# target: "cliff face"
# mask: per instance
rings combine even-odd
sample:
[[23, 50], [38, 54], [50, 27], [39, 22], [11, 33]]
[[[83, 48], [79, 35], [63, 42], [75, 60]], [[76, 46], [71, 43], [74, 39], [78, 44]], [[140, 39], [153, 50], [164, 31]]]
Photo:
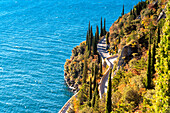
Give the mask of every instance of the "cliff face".
[[[99, 63], [100, 59], [98, 55], [89, 55], [87, 51], [86, 44], [87, 43], [83, 42], [81, 43], [80, 44], [80, 45], [75, 47], [72, 51], [72, 57], [71, 55], [70, 59], [67, 59], [64, 66], [64, 78], [67, 84], [72, 91], [76, 91], [77, 92], [82, 85], [83, 79], [83, 71], [84, 67], [85, 57], [87, 58], [87, 76], [86, 80], [89, 76], [91, 76], [93, 71], [95, 70], [91, 69], [95, 67], [94, 66], [93, 64], [95, 64], [97, 69], [99, 69]], [[89, 80], [87, 80], [87, 84], [89, 84]]]
[[135, 45], [132, 46], [132, 44], [124, 46], [122, 50], [121, 54], [119, 58], [118, 65], [118, 69], [120, 69], [120, 66], [123, 67], [133, 58], [133, 54], [132, 56], [133, 53], [138, 53], [139, 51], [138, 52], [138, 47], [134, 41]]

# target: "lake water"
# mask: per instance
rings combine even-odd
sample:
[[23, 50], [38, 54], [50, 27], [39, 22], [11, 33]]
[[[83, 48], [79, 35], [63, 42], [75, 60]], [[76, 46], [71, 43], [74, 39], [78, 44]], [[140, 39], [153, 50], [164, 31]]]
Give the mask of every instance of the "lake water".
[[129, 12], [131, 8], [141, 0], [71, 0], [0, 0], [0, 112], [14, 113], [18, 112], [22, 113], [27, 112], [33, 113], [38, 112], [46, 112], [53, 113], [58, 112], [65, 103], [73, 94], [66, 85], [64, 81], [64, 62], [71, 57], [71, 50], [81, 42], [85, 40], [86, 32], [89, 20], [94, 29], [98, 25], [100, 26], [100, 17], [106, 18], [107, 31], [112, 24], [121, 14], [123, 4], [125, 4], [125, 13]]

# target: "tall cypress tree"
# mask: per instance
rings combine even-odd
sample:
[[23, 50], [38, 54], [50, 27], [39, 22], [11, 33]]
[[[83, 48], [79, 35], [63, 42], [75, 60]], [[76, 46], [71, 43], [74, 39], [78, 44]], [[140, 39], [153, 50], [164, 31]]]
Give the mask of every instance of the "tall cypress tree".
[[90, 39], [91, 43], [90, 42], [91, 45], [89, 46], [92, 46], [93, 36], [92, 26], [91, 25], [90, 35], [91, 41]]
[[96, 85], [92, 99], [92, 103], [91, 106], [96, 108], [98, 105], [99, 94], [98, 87], [98, 83], [96, 83]]
[[148, 55], [148, 59], [147, 63], [148, 61], [147, 68], [147, 85], [146, 85], [149, 90], [151, 87], [151, 78], [152, 80], [151, 75], [151, 56], [150, 47], [149, 49]]
[[97, 75], [96, 70], [97, 72], [96, 64], [94, 64], [94, 73], [93, 86], [93, 92], [95, 90], [96, 84], [96, 75], [97, 77], [96, 73]]
[[109, 113], [111, 112], [111, 107], [112, 103], [111, 98], [112, 87], [111, 82], [111, 77], [112, 69], [110, 69], [108, 81], [107, 95], [106, 98], [106, 111], [104, 112]]
[[156, 44], [157, 42], [156, 47], [158, 47], [158, 43], [160, 42], [160, 29], [158, 25], [157, 37], [157, 41]]
[[151, 73], [151, 52], [150, 48], [151, 44], [151, 31], [150, 31], [149, 44], [149, 48], [148, 46], [149, 50], [148, 55], [147, 68], [147, 81], [146, 86], [149, 90], [151, 87], [151, 78], [152, 80]]
[[98, 87], [98, 83], [96, 83], [95, 94], [95, 106], [94, 106], [96, 110], [99, 106], [99, 101], [98, 103], [99, 99], [99, 94]]
[[89, 44], [88, 39], [89, 41], [89, 37], [88, 34], [89, 34], [87, 30], [86, 41], [86, 46], [90, 45]]
[[154, 66], [156, 62], [156, 61], [155, 57], [156, 53], [155, 43], [153, 43], [152, 52], [152, 62], [151, 66], [152, 72], [152, 76], [155, 72], [155, 66]]
[[107, 32], [106, 37], [106, 44], [110, 45], [109, 44], [109, 34], [111, 33]]
[[130, 13], [131, 16], [133, 13], [131, 8]]
[[89, 23], [88, 30], [90, 36], [90, 20]]
[[92, 78], [94, 75], [94, 63], [92, 63]]
[[103, 34], [102, 23], [102, 16], [101, 19], [101, 26], [100, 35], [102, 38]]
[[100, 61], [100, 72], [102, 75], [102, 58]]
[[90, 101], [88, 103], [91, 108], [91, 104], [92, 94], [92, 88], [91, 77], [90, 77], [89, 90], [89, 97], [88, 101]]
[[106, 22], [105, 17], [104, 19], [104, 26], [103, 31], [103, 35], [106, 35], [106, 24], [105, 26]]
[[96, 28], [96, 35], [97, 37], [96, 38], [98, 43], [99, 37], [99, 29], [97, 25]]
[[96, 55], [97, 53], [97, 35], [95, 33], [95, 37], [93, 39], [93, 55]]
[[85, 55], [84, 59], [84, 63], [83, 74], [83, 84], [87, 83], [86, 82], [87, 74], [88, 69], [87, 64], [87, 59]]
[[124, 14], [124, 4], [123, 7], [121, 15], [123, 16]]

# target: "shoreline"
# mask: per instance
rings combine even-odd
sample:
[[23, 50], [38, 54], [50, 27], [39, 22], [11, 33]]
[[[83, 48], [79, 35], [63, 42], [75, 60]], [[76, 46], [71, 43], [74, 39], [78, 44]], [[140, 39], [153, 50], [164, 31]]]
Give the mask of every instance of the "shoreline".
[[65, 82], [70, 90], [74, 93], [77, 93], [78, 91], [78, 89], [74, 87], [70, 86], [66, 78], [67, 75], [64, 70], [64, 78]]

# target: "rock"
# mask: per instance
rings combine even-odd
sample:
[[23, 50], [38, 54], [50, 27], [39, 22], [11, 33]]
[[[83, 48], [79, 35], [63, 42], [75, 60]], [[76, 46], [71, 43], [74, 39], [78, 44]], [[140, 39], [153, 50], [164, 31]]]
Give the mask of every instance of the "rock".
[[133, 57], [132, 53], [133, 54], [134, 53], [138, 53], [138, 49], [137, 45], [133, 46], [132, 45], [132, 44], [128, 45], [127, 45], [123, 47], [121, 54], [119, 58], [118, 64], [118, 68], [119, 70], [120, 66], [124, 67], [126, 64], [126, 63], [130, 62], [128, 61], [131, 60]]

